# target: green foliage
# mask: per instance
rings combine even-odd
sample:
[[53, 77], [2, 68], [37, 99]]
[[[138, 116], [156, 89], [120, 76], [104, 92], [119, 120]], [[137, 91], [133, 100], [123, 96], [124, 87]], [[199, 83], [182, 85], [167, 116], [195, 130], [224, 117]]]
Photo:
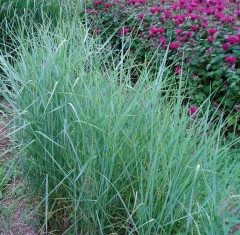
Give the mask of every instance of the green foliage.
[[5, 178], [6, 172], [4, 168], [2, 168], [1, 164], [0, 167], [0, 201], [2, 199], [3, 195], [3, 190], [5, 187], [6, 186], [6, 182]]
[[39, 24], [44, 23], [44, 21], [48, 20], [52, 21], [55, 25], [57, 21], [60, 20], [61, 6], [61, 0], [37, 0], [39, 1], [31, 0], [0, 0], [0, 49], [3, 51], [7, 50], [8, 51], [13, 51], [15, 46], [17, 46], [14, 42], [13, 36], [18, 33], [21, 29], [23, 24], [26, 24], [28, 26], [32, 24]]
[[[9, 183], [14, 172], [13, 168], [7, 164], [1, 161], [0, 162], [0, 199], [1, 201], [4, 197], [4, 191], [6, 188], [6, 187]], [[2, 155], [1, 151], [0, 154]]]
[[1, 20], [5, 19], [6, 17], [11, 21], [15, 16], [22, 17], [20, 16], [30, 17], [28, 18], [33, 17], [36, 22], [41, 22], [43, 19], [43, 15], [52, 16], [52, 18], [60, 16], [59, 15], [59, 7], [61, 6], [61, 2], [53, 0], [48, 1], [42, 0], [38, 1], [30, 0], [18, 0], [14, 1], [10, 0], [1, 0], [1, 10], [0, 14]]

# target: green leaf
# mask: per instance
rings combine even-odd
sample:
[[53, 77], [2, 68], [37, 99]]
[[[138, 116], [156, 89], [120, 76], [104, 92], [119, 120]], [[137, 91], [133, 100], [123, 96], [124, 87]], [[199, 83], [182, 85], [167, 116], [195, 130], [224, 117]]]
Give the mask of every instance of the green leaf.
[[233, 126], [237, 124], [237, 120], [236, 116], [232, 116], [228, 121], [228, 126]]
[[206, 70], [209, 71], [209, 68], [213, 65], [210, 63], [206, 66]]

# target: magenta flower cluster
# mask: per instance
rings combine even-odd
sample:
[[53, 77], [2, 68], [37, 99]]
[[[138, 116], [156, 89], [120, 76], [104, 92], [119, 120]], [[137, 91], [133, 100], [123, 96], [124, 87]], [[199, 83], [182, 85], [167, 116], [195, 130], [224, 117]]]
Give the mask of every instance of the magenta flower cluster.
[[[222, 87], [216, 95], [213, 103], [222, 103], [228, 107], [236, 107], [240, 99], [240, 0], [100, 0], [92, 2], [87, 11], [94, 32], [101, 35], [103, 39], [111, 37], [115, 48], [122, 46], [121, 40], [126, 39], [128, 36], [132, 38], [131, 53], [138, 53], [136, 57], [143, 61], [148, 52], [152, 56], [156, 51], [160, 54], [164, 54], [168, 49], [168, 60], [169, 64], [173, 64], [176, 59], [184, 56], [184, 67], [180, 61], [173, 66], [172, 72], [178, 76], [185, 75], [190, 77], [189, 84], [195, 88], [189, 92], [195, 104], [200, 103], [208, 96], [210, 91]], [[113, 33], [117, 31], [116, 35], [112, 37]]]
[[[190, 42], [193, 46], [199, 36], [208, 43], [222, 42], [220, 46], [224, 52], [232, 46], [235, 45], [240, 45], [240, 26], [239, 22], [240, 16], [240, 0], [179, 0], [175, 1], [171, 0], [162, 0], [158, 1], [150, 0], [111, 0], [107, 1], [103, 0], [98, 1], [93, 1], [93, 5], [96, 9], [88, 9], [87, 12], [96, 14], [101, 13], [108, 14], [114, 12], [114, 18], [116, 19], [125, 13], [138, 12], [137, 16], [140, 22], [138, 22], [144, 26], [142, 32], [139, 32], [139, 37], [144, 40], [151, 39], [152, 45], [160, 44], [165, 50], [167, 44], [170, 44], [170, 49], [175, 50], [183, 48], [186, 42]], [[172, 22], [175, 28], [176, 37], [173, 43], [169, 42], [169, 26]], [[119, 30], [118, 34], [119, 36], [133, 33], [132, 31], [136, 29], [136, 27], [125, 27]], [[222, 32], [222, 27], [227, 25], [227, 29], [232, 29], [229, 31]], [[96, 33], [104, 30], [105, 25], [103, 25], [101, 29], [97, 29]], [[116, 6], [123, 12], [116, 10]], [[145, 18], [147, 22], [143, 22]]]

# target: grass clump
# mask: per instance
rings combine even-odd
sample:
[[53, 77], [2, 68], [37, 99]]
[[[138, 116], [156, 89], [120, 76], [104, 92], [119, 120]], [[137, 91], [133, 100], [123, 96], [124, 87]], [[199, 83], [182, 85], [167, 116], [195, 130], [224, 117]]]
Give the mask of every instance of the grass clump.
[[[42, 230], [46, 233], [53, 231], [57, 234], [108, 234], [112, 233], [123, 234], [227, 234], [239, 217], [239, 182], [238, 178], [240, 166], [238, 153], [230, 148], [234, 143], [225, 144], [220, 131], [225, 124], [218, 120], [213, 128], [207, 112], [202, 115], [189, 116], [186, 107], [182, 105], [184, 98], [180, 91], [168, 91], [167, 82], [168, 78], [162, 77], [164, 70], [164, 59], [154, 79], [150, 79], [148, 68], [144, 67], [135, 86], [131, 86], [131, 67], [122, 63], [124, 54], [115, 56], [112, 52], [98, 44], [92, 39], [80, 24], [59, 26], [54, 32], [47, 27], [39, 28], [37, 34], [29, 33], [27, 39], [19, 39], [18, 59], [13, 67], [6, 57], [1, 57], [1, 66], [7, 77], [0, 79], [4, 97], [11, 105], [15, 113], [15, 141], [22, 144], [21, 165], [40, 203], [38, 210], [43, 214], [43, 225]], [[6, 83], [12, 87], [11, 91], [7, 88]]]
[[70, 1], [66, 0], [6, 0], [0, 0], [0, 48], [3, 54], [7, 51], [8, 53], [11, 52], [13, 56], [16, 56], [15, 50], [18, 46], [18, 41], [14, 40], [14, 35], [21, 33], [27, 35], [26, 28], [32, 28], [32, 30], [36, 31], [35, 27], [36, 28], [40, 25], [48, 25], [50, 21], [53, 28], [63, 20], [67, 20], [71, 21], [76, 15], [81, 8], [83, 4], [76, 4], [75, 0]]

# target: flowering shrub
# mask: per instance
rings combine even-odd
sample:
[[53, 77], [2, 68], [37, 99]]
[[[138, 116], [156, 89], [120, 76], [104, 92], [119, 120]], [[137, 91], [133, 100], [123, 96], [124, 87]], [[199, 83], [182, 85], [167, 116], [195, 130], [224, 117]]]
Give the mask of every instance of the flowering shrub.
[[[93, 31], [97, 34], [101, 34], [103, 39], [109, 38], [117, 29], [117, 33], [112, 38], [112, 44], [116, 49], [120, 49], [122, 45], [122, 40], [131, 37], [130, 43], [126, 43], [138, 60], [143, 62], [147, 56], [157, 52], [163, 54], [168, 49], [168, 59], [167, 63], [170, 64], [177, 60], [170, 72], [175, 73], [178, 78], [182, 73], [186, 84], [189, 85], [189, 94], [192, 104], [197, 106], [201, 103], [213, 92], [215, 97], [212, 97], [212, 105], [215, 106], [225, 107], [226, 113], [239, 114], [240, 94], [240, 0], [160, 0], [97, 0], [88, 5], [87, 11]], [[184, 62], [182, 67], [182, 57]]]

